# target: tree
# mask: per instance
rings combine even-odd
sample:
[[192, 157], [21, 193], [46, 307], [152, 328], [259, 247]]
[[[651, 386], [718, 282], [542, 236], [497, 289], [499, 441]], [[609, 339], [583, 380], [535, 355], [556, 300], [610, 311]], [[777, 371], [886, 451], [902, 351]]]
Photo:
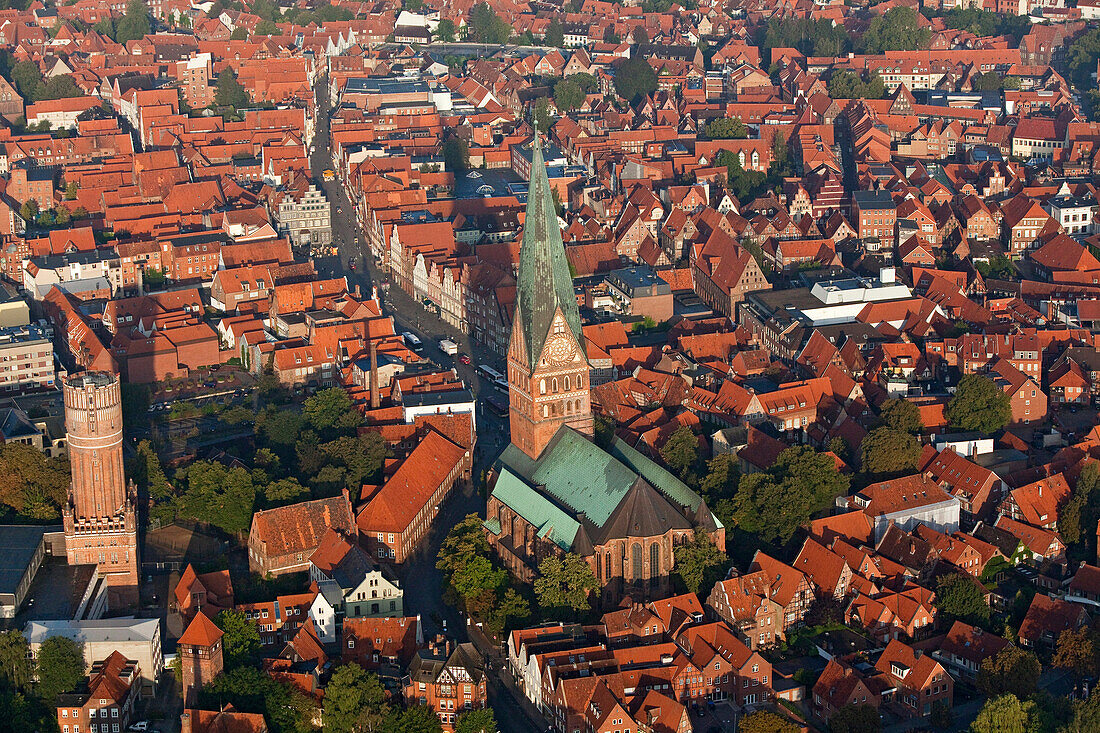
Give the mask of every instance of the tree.
[[642, 26], [638, 26], [631, 32], [631, 38], [634, 44], [645, 44], [649, 42], [649, 38], [647, 30]]
[[507, 43], [513, 32], [512, 28], [503, 20], [497, 14], [487, 3], [481, 2], [472, 8], [468, 30], [469, 39], [479, 43], [496, 44]]
[[390, 717], [387, 729], [393, 733], [442, 733], [442, 725], [437, 715], [431, 708], [421, 705], [416, 705], [402, 712], [394, 712]]
[[544, 45], [559, 48], [564, 47], [564, 26], [556, 17], [549, 22], [546, 30], [544, 40]]
[[982, 587], [969, 576], [957, 573], [941, 576], [937, 584], [935, 604], [940, 612], [950, 621], [959, 620], [969, 624], [988, 628], [990, 617], [990, 607], [985, 601]]
[[763, 38], [760, 44], [765, 50], [791, 47], [811, 56], [838, 56], [851, 47], [851, 42], [844, 26], [840, 24], [835, 25], [827, 19], [797, 18], [769, 20], [763, 31]]
[[1000, 91], [1002, 87], [1002, 79], [1001, 75], [994, 71], [983, 73], [976, 75], [972, 82], [972, 88], [976, 91]]
[[438, 39], [443, 42], [451, 43], [455, 41], [455, 32], [456, 30], [454, 22], [450, 19], [445, 18], [440, 21], [436, 29], [436, 34]]
[[151, 26], [147, 6], [140, 0], [130, 0], [127, 5], [127, 10], [123, 17], [119, 19], [115, 27], [115, 40], [122, 45], [131, 40], [139, 40], [151, 32]]
[[798, 733], [801, 729], [783, 716], [767, 711], [763, 710], [751, 713], [741, 718], [738, 728], [739, 733]]
[[834, 99], [856, 99], [860, 98], [877, 99], [884, 97], [886, 91], [884, 81], [877, 72], [871, 72], [865, 79], [856, 73], [845, 69], [836, 69], [831, 75], [827, 87], [829, 96]]
[[867, 704], [856, 704], [850, 703], [840, 707], [829, 720], [829, 733], [876, 733], [881, 730], [881, 722], [878, 711], [875, 707]]
[[248, 36], [248, 32], [246, 28], [242, 27], [237, 27], [231, 32], [230, 40], [237, 41], [242, 41], [247, 40]]
[[691, 593], [708, 592], [724, 573], [728, 559], [725, 552], [718, 548], [707, 533], [697, 529], [693, 541], [679, 546], [675, 548], [675, 571]]
[[29, 685], [32, 674], [31, 664], [28, 656], [28, 644], [22, 633], [18, 630], [0, 631], [0, 688], [15, 690], [25, 690]]
[[765, 542], [785, 543], [790, 540], [797, 528], [809, 520], [813, 514], [832, 505], [836, 497], [846, 493], [850, 484], [850, 478], [836, 471], [835, 459], [824, 453], [818, 453], [808, 447], [800, 446], [782, 450], [773, 466], [766, 471], [742, 476], [731, 506], [732, 514], [737, 524], [745, 531], [756, 535]]
[[495, 607], [490, 613], [487, 623], [490, 630], [498, 634], [508, 628], [522, 623], [532, 615], [527, 599], [520, 595], [514, 588], [507, 587]]
[[748, 138], [749, 133], [748, 129], [739, 116], [730, 118], [721, 118], [713, 120], [706, 126], [705, 131], [706, 137], [712, 140], [719, 139], [743, 139]]
[[922, 448], [913, 435], [885, 426], [881, 426], [870, 431], [864, 438], [860, 446], [861, 454], [861, 464], [863, 472], [876, 475], [899, 475], [917, 470]]
[[719, 501], [732, 498], [736, 492], [740, 476], [739, 465], [736, 454], [730, 453], [718, 454], [708, 462], [700, 486], [700, 492], [712, 510]]
[[699, 447], [697, 438], [689, 427], [685, 425], [680, 427], [670, 435], [660, 449], [660, 456], [673, 472], [686, 481], [689, 476], [694, 481], [694, 469], [699, 461]]
[[453, 602], [459, 604], [469, 613], [487, 617], [492, 611], [497, 602], [497, 594], [507, 581], [507, 572], [502, 568], [495, 568], [491, 560], [490, 550], [482, 528], [481, 518], [472, 513], [451, 529], [441, 546], [436, 565], [443, 575], [447, 588], [445, 595]]
[[1095, 675], [1097, 670], [1097, 655], [1099, 651], [1096, 646], [1093, 635], [1087, 629], [1065, 629], [1059, 635], [1052, 663], [1055, 667], [1066, 670], [1079, 677]]
[[715, 165], [727, 168], [727, 184], [730, 191], [740, 200], [745, 201], [753, 199], [763, 191], [766, 185], [767, 177], [764, 173], [753, 170], [746, 170], [741, 162], [744, 152], [737, 153], [724, 149], [719, 151], [715, 158]]
[[362, 422], [362, 416], [355, 408], [346, 390], [341, 387], [334, 387], [319, 391], [305, 400], [302, 411], [307, 424], [315, 430], [324, 440], [338, 436], [351, 434]]
[[579, 107], [585, 101], [586, 95], [580, 85], [571, 79], [567, 78], [557, 82], [554, 87], [553, 94], [555, 105], [558, 109], [566, 112], [571, 111]]
[[1033, 701], [1022, 701], [1013, 695], [1009, 694], [988, 700], [971, 725], [970, 733], [1038, 733], [1039, 725], [1039, 712]]
[[228, 66], [218, 74], [215, 93], [215, 105], [231, 108], [235, 111], [248, 106], [251, 102], [247, 92], [239, 82], [235, 73], [232, 68]]
[[228, 671], [218, 676], [204, 687], [199, 698], [200, 707], [204, 709], [220, 709], [228, 703], [241, 712], [264, 714], [270, 733], [307, 733], [314, 730], [312, 722], [317, 712], [315, 704], [309, 698], [270, 676], [256, 667], [243, 666]]
[[29, 60], [23, 60], [13, 66], [11, 72], [11, 79], [20, 95], [27, 101], [34, 101], [37, 97], [38, 88], [42, 85], [43, 79], [37, 64]]
[[325, 689], [324, 708], [325, 729], [341, 733], [350, 733], [355, 730], [355, 724], [364, 710], [380, 713], [385, 709], [386, 691], [376, 674], [369, 673], [356, 663], [352, 662], [341, 665], [334, 671], [328, 685]]
[[441, 145], [441, 150], [447, 170], [457, 173], [461, 173], [469, 168], [469, 157], [468, 144], [465, 139], [455, 136], [451, 136]]
[[492, 709], [488, 708], [483, 710], [474, 710], [460, 714], [455, 723], [455, 733], [497, 733], [498, 727]]
[[545, 611], [568, 614], [588, 612], [591, 607], [590, 594], [598, 589], [599, 585], [588, 563], [576, 553], [567, 553], [561, 557], [551, 556], [544, 559], [538, 566], [539, 575], [534, 582], [534, 590], [541, 608]]
[[1038, 659], [1034, 653], [1014, 646], [1008, 646], [996, 654], [983, 660], [978, 673], [977, 684], [984, 693], [991, 697], [1007, 694], [1012, 694], [1019, 698], [1027, 698], [1034, 692], [1041, 672], [1041, 666]]
[[39, 216], [39, 209], [37, 201], [34, 199], [29, 199], [21, 204], [19, 214], [22, 219], [30, 225], [33, 225]]
[[0, 502], [12, 508], [15, 512], [36, 520], [50, 520], [60, 516], [60, 508], [65, 500], [71, 475], [67, 457], [48, 458], [33, 446], [21, 443], [7, 443], [0, 446]]
[[38, 681], [36, 687], [36, 695], [47, 704], [53, 705], [58, 695], [75, 689], [84, 676], [85, 664], [83, 645], [64, 636], [50, 636], [39, 646], [36, 658], [37, 674]]
[[912, 7], [898, 6], [889, 10], [884, 14], [873, 18], [862, 38], [862, 44], [868, 53], [876, 54], [888, 51], [921, 50], [926, 49], [932, 36], [929, 28], [920, 26], [917, 13]]
[[533, 119], [536, 128], [540, 133], [545, 134], [549, 129], [553, 121], [550, 109], [550, 102], [549, 98], [544, 96], [537, 99], [533, 106]]
[[85, 96], [85, 92], [77, 85], [70, 75], [65, 74], [51, 77], [45, 84], [39, 87], [35, 98], [40, 101], [79, 97]]
[[1011, 418], [1010, 398], [1000, 387], [987, 377], [975, 374], [967, 374], [960, 380], [955, 393], [945, 410], [945, 414], [952, 426], [963, 431], [974, 431], [989, 434], [999, 431], [1007, 425]]
[[245, 617], [242, 612], [232, 609], [225, 609], [218, 613], [214, 620], [216, 624], [223, 632], [222, 640], [224, 664], [226, 669], [232, 669], [246, 664], [252, 661], [262, 645], [257, 625]]
[[228, 534], [239, 534], [245, 532], [251, 524], [256, 491], [250, 472], [242, 467], [227, 468], [224, 464], [210, 461], [196, 461], [175, 476], [186, 478], [187, 489], [175, 502], [180, 515], [218, 527]]
[[893, 429], [915, 435], [920, 433], [923, 429], [919, 408], [911, 402], [905, 399], [888, 399], [882, 406], [880, 410], [880, 417], [885, 424]]
[[615, 89], [619, 96], [626, 100], [630, 104], [636, 104], [639, 100], [655, 91], [659, 87], [656, 72], [646, 59], [639, 57], [631, 57], [621, 62], [615, 71], [614, 79]]

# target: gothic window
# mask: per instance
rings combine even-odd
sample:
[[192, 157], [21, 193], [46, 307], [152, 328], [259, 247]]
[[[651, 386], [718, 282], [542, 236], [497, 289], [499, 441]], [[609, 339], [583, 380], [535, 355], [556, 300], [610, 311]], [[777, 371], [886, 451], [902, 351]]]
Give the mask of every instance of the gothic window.
[[552, 391], [555, 393], [559, 392], [558, 387], [558, 381], [556, 377], [552, 379]]
[[544, 404], [543, 407], [543, 416], [544, 418], [549, 417], [549, 406]]
[[581, 401], [582, 400], [579, 399], [575, 400], [575, 410], [576, 412], [580, 412], [581, 408]]
[[632, 580], [637, 580], [642, 578], [642, 551], [640, 543], [633, 543], [631, 550], [632, 572]]
[[656, 578], [659, 574], [659, 554], [660, 552], [658, 543], [653, 543], [650, 547], [650, 578]]
[[612, 566], [612, 556], [610, 551], [605, 551], [606, 577], [609, 581], [613, 573]]
[[564, 378], [564, 391], [570, 391], [571, 387], [571, 382], [570, 378], [567, 374]]
[[546, 380], [541, 378], [540, 383], [540, 394], [545, 395], [546, 393]]
[[595, 571], [596, 579], [601, 582], [602, 579], [601, 556], [596, 552], [595, 559], [596, 566]]
[[565, 409], [566, 414], [571, 414], [572, 412], [572, 404], [571, 402], [567, 400], [565, 404], [566, 408], [566, 411]]

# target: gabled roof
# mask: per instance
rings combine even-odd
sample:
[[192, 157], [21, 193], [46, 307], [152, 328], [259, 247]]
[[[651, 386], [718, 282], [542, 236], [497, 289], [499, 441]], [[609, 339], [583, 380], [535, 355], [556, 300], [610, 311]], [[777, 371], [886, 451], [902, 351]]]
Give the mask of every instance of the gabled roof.
[[200, 610], [184, 632], [178, 641], [179, 645], [210, 647], [223, 637], [223, 631]]

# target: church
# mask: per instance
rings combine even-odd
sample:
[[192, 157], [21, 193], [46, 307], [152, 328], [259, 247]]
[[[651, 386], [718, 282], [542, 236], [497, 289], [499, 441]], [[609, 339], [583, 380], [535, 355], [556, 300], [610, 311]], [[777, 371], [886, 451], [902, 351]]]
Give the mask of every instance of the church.
[[613, 604], [628, 594], [635, 602], [669, 595], [676, 547], [693, 540], [696, 529], [705, 530], [719, 547], [724, 547], [725, 529], [698, 494], [656, 463], [617, 438], [607, 450], [593, 441], [594, 424], [590, 396], [590, 369], [579, 312], [540, 144], [535, 142], [518, 276], [516, 305], [507, 361], [511, 441], [493, 466], [485, 526], [490, 543], [504, 563], [517, 577], [530, 582], [544, 557], [572, 552], [586, 559], [601, 586], [604, 605]]

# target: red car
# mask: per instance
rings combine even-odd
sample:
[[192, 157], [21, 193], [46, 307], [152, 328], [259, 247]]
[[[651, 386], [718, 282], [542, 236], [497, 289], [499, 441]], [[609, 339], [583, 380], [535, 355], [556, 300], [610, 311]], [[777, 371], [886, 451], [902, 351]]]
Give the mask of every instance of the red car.
[[348, 266], [351, 271], [355, 271], [356, 269], [356, 265], [354, 261], [349, 261], [349, 262]]
[[471, 365], [471, 360], [469, 356], [462, 353], [458, 358], [461, 363], [465, 365]]

